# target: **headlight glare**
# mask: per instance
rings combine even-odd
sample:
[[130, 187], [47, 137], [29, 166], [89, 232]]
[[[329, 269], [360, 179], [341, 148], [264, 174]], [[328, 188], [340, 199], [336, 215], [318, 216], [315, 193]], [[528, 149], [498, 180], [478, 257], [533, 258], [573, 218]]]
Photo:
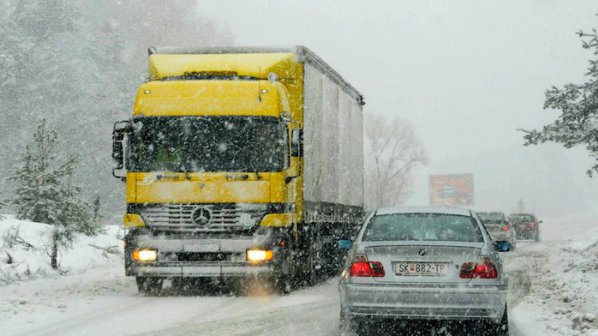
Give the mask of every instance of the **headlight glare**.
[[272, 250], [250, 249], [251, 250], [247, 250], [247, 261], [251, 263], [259, 263], [268, 261], [272, 260], [273, 256], [273, 252]]
[[132, 258], [136, 261], [143, 262], [153, 262], [157, 260], [157, 250], [153, 249], [143, 248], [139, 248], [134, 250], [132, 254]]

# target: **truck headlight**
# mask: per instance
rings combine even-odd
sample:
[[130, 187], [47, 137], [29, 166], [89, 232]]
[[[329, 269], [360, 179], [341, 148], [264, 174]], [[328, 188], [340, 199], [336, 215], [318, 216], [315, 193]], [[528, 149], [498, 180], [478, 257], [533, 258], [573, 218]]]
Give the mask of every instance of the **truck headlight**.
[[135, 249], [132, 254], [132, 259], [136, 261], [143, 262], [153, 262], [157, 260], [157, 250], [153, 249], [145, 248], [141, 248], [139, 249]]
[[251, 263], [259, 263], [268, 261], [272, 260], [273, 256], [273, 251], [271, 250], [253, 249], [249, 249], [251, 250], [247, 250], [247, 261]]

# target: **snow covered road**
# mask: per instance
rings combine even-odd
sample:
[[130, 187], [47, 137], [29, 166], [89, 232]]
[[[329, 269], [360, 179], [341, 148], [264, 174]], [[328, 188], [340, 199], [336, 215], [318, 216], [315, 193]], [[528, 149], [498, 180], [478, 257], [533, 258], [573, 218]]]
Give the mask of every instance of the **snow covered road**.
[[296, 291], [286, 296], [262, 296], [252, 297], [176, 295], [157, 297], [146, 297], [138, 295], [133, 280], [123, 277], [120, 267], [90, 272], [83, 275], [57, 279], [32, 281], [0, 288], [2, 306], [11, 308], [0, 311], [0, 323], [4, 335], [104, 335], [108, 332], [113, 335], [313, 335], [336, 335], [338, 328], [338, 300], [337, 279], [332, 279], [317, 286]]
[[11, 309], [2, 309], [0, 316], [2, 335], [104, 335], [108, 333], [115, 335], [173, 335], [197, 334], [204, 335], [258, 335], [265, 330], [284, 332], [289, 335], [328, 335], [336, 333], [338, 312], [336, 281], [331, 280], [318, 286], [297, 291], [287, 296], [267, 296], [245, 297], [221, 296], [176, 296], [146, 297], [138, 295], [133, 280], [122, 276], [122, 270], [118, 268], [99, 272], [91, 272], [79, 277], [70, 277], [69, 282], [62, 279], [34, 281], [0, 288], [1, 305]]
[[[115, 263], [106, 267], [81, 274], [48, 279], [14, 283], [0, 288], [0, 335], [7, 335], [223, 335], [336, 335], [338, 328], [338, 301], [337, 278], [313, 287], [301, 289], [285, 296], [178, 295], [174, 294], [157, 297], [146, 297], [138, 294], [133, 279], [123, 276], [122, 265]], [[547, 223], [543, 229], [543, 243], [521, 242], [517, 251], [505, 255], [505, 263], [511, 277], [510, 296], [512, 336], [558, 335], [596, 335], [596, 322], [589, 321], [598, 308], [596, 271], [591, 257], [598, 245], [598, 231], [593, 221], [588, 221], [581, 237], [579, 228], [570, 232], [560, 223]], [[445, 330], [441, 328], [440, 332], [427, 332], [418, 335], [467, 335], [463, 330]], [[588, 255], [576, 264], [574, 259], [576, 255]]]

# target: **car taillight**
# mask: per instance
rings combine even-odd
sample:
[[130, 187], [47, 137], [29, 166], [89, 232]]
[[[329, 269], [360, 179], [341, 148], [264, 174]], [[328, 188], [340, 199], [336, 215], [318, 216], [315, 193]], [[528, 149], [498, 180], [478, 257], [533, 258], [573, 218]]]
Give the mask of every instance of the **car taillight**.
[[501, 229], [503, 230], [501, 231], [509, 231], [510, 227], [510, 225], [506, 224], [508, 225], [503, 225]]
[[495, 266], [489, 258], [484, 258], [483, 263], [479, 264], [480, 263], [467, 262], [462, 265], [459, 273], [459, 277], [466, 279], [476, 278], [485, 279], [492, 279], [497, 278], [498, 274]]
[[352, 277], [384, 277], [385, 273], [383, 265], [379, 262], [375, 262], [367, 261], [365, 257], [362, 256], [352, 263], [350, 269], [349, 275]]

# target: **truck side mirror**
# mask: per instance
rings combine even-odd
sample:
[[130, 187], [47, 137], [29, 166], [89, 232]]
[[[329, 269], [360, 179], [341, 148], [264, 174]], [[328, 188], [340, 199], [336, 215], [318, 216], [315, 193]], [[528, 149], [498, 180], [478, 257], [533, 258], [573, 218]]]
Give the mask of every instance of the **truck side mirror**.
[[296, 128], [292, 130], [291, 139], [291, 156], [294, 157], [302, 157], [303, 155], [303, 129], [297, 128]]
[[125, 150], [125, 141], [126, 135], [131, 129], [130, 121], [126, 121], [119, 121], [114, 124], [112, 137], [113, 145], [112, 157], [114, 161], [113, 171], [112, 172], [113, 176], [120, 179], [124, 181], [126, 178], [125, 155], [124, 148]]

